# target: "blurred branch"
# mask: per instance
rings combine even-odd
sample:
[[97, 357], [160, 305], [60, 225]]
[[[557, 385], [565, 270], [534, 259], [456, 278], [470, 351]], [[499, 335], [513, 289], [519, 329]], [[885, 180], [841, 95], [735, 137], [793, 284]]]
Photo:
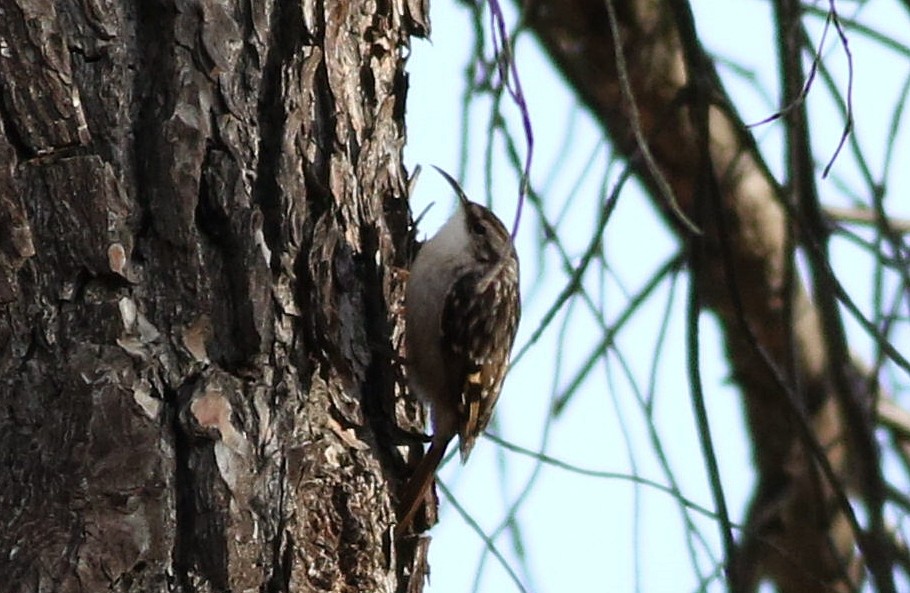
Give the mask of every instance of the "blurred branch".
[[[875, 445], [868, 437], [870, 416], [851, 402], [854, 386], [836, 298], [856, 315], [856, 308], [833, 274], [825, 249], [827, 231], [814, 188], [814, 159], [809, 145], [792, 136], [793, 156], [798, 159], [799, 207], [784, 200], [782, 191], [756, 149], [754, 140], [728, 100], [711, 62], [705, 56], [691, 26], [681, 34], [678, 4], [637, 1], [617, 3], [613, 23], [604, 0], [538, 1], [522, 2], [523, 16], [574, 91], [600, 123], [618, 151], [623, 152], [682, 243], [700, 256], [693, 260], [692, 276], [700, 298], [719, 318], [734, 378], [742, 392], [760, 480], [749, 512], [746, 547], [755, 554], [739, 558], [750, 565], [735, 584], [742, 591], [754, 590], [762, 578], [771, 578], [783, 592], [851, 591], [862, 575], [853, 547], [859, 545], [865, 559], [888, 552], [866, 540], [844, 492], [845, 484], [857, 482], [855, 472], [864, 462], [876, 464]], [[793, 263], [791, 229], [796, 214], [801, 228], [810, 223], [808, 254], [814, 261], [815, 295], [824, 290], [824, 308], [811, 301]], [[790, 59], [800, 60], [799, 6], [796, 15], [790, 22], [796, 43]], [[865, 326], [889, 356], [901, 356], [868, 322]], [[704, 233], [698, 240], [675, 211], [676, 207]], [[876, 586], [888, 591], [888, 576], [877, 568]], [[660, 179], [666, 180], [674, 199], [669, 201]], [[847, 40], [835, 22], [842, 44]], [[865, 443], [856, 456], [857, 440]], [[648, 152], [652, 165], [640, 156]]]
[[[827, 206], [824, 211], [828, 217], [837, 222], [849, 224], [859, 224], [872, 226], [876, 226], [880, 224], [879, 212], [866, 208], [845, 208], [841, 207]], [[895, 233], [904, 234], [910, 233], [910, 220], [894, 217], [888, 217], [890, 227]]]
[[[674, 488], [640, 476], [619, 472], [602, 471], [583, 468], [517, 445], [490, 433], [485, 433], [485, 436], [500, 446], [508, 450], [542, 462], [547, 465], [580, 475], [597, 478], [627, 481], [646, 486], [667, 494], [679, 500], [681, 504], [704, 516], [715, 519], [719, 517], [717, 513], [681, 495], [679, 491]], [[742, 529], [741, 525], [731, 524], [738, 529]]]

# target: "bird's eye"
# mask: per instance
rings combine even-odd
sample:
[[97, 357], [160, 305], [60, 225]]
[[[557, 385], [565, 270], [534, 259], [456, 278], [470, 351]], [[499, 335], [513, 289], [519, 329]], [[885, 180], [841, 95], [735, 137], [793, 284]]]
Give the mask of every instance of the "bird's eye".
[[473, 221], [471, 225], [471, 229], [473, 233], [480, 236], [484, 236], [486, 233], [486, 227], [481, 222], [477, 221]]

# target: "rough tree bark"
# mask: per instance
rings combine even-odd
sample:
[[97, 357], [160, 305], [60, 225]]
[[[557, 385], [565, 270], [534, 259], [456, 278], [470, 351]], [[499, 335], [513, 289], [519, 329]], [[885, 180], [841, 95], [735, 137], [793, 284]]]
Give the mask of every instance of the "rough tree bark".
[[[739, 543], [727, 569], [732, 591], [754, 591], [761, 579], [770, 578], [781, 592], [854, 591], [863, 575], [857, 545], [879, 591], [894, 590], [881, 513], [883, 493], [869, 400], [849, 357], [834, 299], [835, 290], [823, 260], [826, 232], [820, 222], [811, 155], [806, 163], [807, 134], [800, 108], [787, 115], [789, 193], [768, 173], [747, 130], [727, 100], [710, 61], [699, 44], [686, 0], [565, 0], [520, 2], [523, 18], [619, 150], [626, 154], [657, 205], [692, 255], [690, 262], [699, 300], [720, 318], [733, 377], [742, 391], [759, 480]], [[782, 30], [783, 61], [800, 63], [800, 42], [787, 35], [798, 35], [798, 2], [775, 1]], [[858, 492], [870, 517], [866, 530], [851, 528], [843, 487], [861, 484]], [[798, 241], [812, 264], [815, 302], [811, 301], [792, 261]], [[782, 103], [790, 104], [800, 87], [800, 72], [787, 70], [795, 79]], [[692, 233], [688, 222], [693, 222], [703, 234]]]
[[421, 544], [397, 547], [390, 540], [394, 495], [405, 466], [393, 439], [395, 416], [415, 411], [400, 404], [397, 348], [402, 287], [393, 270], [406, 264], [410, 238], [402, 153], [407, 82], [403, 56], [411, 35], [427, 34], [427, 14], [420, 2], [141, 0], [0, 0], [0, 573], [5, 591], [384, 591], [420, 589]]

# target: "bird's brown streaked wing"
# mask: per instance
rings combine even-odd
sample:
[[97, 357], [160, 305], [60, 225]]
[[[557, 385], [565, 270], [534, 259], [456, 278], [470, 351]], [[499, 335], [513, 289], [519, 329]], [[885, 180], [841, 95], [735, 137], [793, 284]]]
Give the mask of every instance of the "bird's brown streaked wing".
[[[481, 272], [468, 270], [455, 282], [446, 302], [442, 316], [442, 332], [443, 350], [455, 363], [452, 368], [461, 369], [456, 377], [450, 377], [454, 385], [461, 385], [460, 392], [454, 395], [459, 398], [458, 407], [460, 414], [458, 431], [462, 461], [467, 458], [477, 437], [482, 433], [490, 419], [500, 391], [506, 368], [499, 359], [503, 350], [508, 356], [517, 326], [517, 317], [506, 319], [507, 311], [518, 306], [517, 289], [507, 289], [503, 295], [498, 282], [487, 283], [488, 288], [479, 294], [472, 293], [480, 284]], [[497, 330], [501, 324], [508, 324], [508, 332]]]

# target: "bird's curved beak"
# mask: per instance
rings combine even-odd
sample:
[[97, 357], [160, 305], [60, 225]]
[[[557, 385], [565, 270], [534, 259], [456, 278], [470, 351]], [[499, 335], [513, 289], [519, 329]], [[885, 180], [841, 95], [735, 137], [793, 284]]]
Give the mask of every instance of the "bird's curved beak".
[[431, 165], [439, 174], [443, 176], [453, 189], [458, 197], [463, 207], [466, 207], [470, 201], [457, 181], [442, 169], [434, 165]]

